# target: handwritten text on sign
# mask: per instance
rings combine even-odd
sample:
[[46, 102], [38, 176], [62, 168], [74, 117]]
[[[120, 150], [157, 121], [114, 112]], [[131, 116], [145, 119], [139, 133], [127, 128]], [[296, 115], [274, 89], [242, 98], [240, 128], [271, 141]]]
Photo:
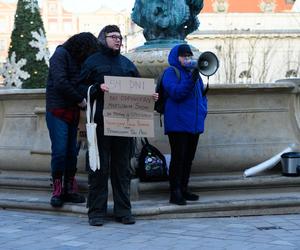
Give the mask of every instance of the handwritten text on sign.
[[154, 92], [154, 79], [123, 77], [109, 77], [105, 76], [105, 82], [109, 87], [109, 92], [104, 94], [104, 108], [103, 112], [104, 120], [104, 135], [133, 137], [154, 137], [154, 129], [153, 112], [154, 102], [152, 96]]
[[107, 84], [109, 88], [109, 93], [124, 94], [145, 95], [152, 95], [155, 91], [155, 84], [154, 79], [144, 78], [124, 77], [104, 76], [105, 85], [106, 84]]
[[154, 125], [153, 120], [130, 119], [114, 118], [104, 117], [105, 130], [105, 135], [119, 136], [132, 137], [153, 137], [154, 135]]

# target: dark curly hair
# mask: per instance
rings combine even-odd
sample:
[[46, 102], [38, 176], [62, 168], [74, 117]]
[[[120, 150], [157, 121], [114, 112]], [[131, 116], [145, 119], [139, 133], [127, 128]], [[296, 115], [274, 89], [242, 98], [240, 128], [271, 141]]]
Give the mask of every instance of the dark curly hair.
[[62, 45], [70, 54], [76, 61], [79, 64], [83, 63], [87, 57], [94, 53], [98, 51], [100, 47], [99, 41], [92, 33], [88, 32], [82, 32], [72, 36], [64, 43]]

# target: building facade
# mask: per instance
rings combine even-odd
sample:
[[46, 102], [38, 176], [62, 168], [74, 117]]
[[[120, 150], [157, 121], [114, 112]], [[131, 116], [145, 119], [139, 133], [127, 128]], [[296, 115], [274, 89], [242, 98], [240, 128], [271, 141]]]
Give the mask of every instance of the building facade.
[[214, 77], [216, 82], [221, 83], [266, 83], [273, 82], [279, 79], [284, 78], [299, 77], [300, 53], [300, 31], [299, 27], [300, 19], [300, 13], [244, 13], [241, 18], [241, 14], [232, 13], [219, 15], [219, 14], [210, 13], [201, 15], [201, 28], [188, 37], [189, 43], [201, 51], [211, 50], [219, 57], [220, 63], [220, 69]]
[[[42, 0], [41, 12], [50, 51], [51, 54], [57, 45], [62, 43], [69, 37], [77, 33], [87, 31], [91, 32], [97, 36], [100, 30], [107, 24], [114, 24], [118, 25], [125, 36], [123, 51], [131, 49], [130, 44], [132, 44], [130, 40], [127, 36], [128, 33], [132, 34], [137, 27], [132, 22], [130, 18], [130, 13], [124, 10], [119, 12], [103, 7], [91, 13], [74, 13], [66, 11], [63, 6], [62, 1], [58, 0]], [[10, 38], [14, 23], [14, 17], [16, 9], [16, 3], [5, 3], [0, 0], [0, 63], [5, 61], [6, 59], [10, 42]]]
[[[251, 0], [246, 1], [234, 0], [205, 0], [204, 9], [199, 13], [200, 26], [198, 30], [187, 37], [189, 43], [201, 51], [210, 50], [218, 55], [220, 62], [220, 70], [211, 80], [215, 83], [252, 83], [273, 82], [279, 79], [289, 77], [299, 77], [300, 53], [300, 12], [292, 12], [294, 0]], [[88, 31], [93, 33], [97, 36], [101, 28], [108, 24], [118, 24], [124, 36], [123, 47], [124, 52], [130, 51], [145, 42], [141, 29], [131, 21], [130, 12], [124, 11], [119, 12], [103, 7], [91, 13], [72, 13], [65, 10], [60, 0], [42, 0], [41, 12], [44, 23], [49, 48], [51, 54], [57, 45], [63, 42], [72, 35], [79, 32]], [[6, 60], [10, 39], [11, 32], [13, 28], [16, 3], [5, 3], [0, 1], [0, 63]]]
[[201, 23], [199, 29], [188, 37], [189, 42], [201, 51], [211, 50], [218, 55], [220, 62], [220, 69], [214, 77], [214, 82], [221, 83], [268, 83], [283, 78], [299, 77], [300, 53], [300, 13], [291, 11], [295, 1], [291, 0], [254, 0], [250, 1], [226, 0], [207, 0], [203, 9], [199, 16]]

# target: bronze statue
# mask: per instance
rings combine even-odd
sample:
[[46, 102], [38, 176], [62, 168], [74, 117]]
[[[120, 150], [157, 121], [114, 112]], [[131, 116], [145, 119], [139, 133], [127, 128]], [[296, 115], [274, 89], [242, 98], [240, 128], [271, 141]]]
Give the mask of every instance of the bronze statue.
[[145, 38], [148, 42], [160, 40], [184, 40], [187, 35], [197, 29], [199, 25], [199, 21], [197, 17], [203, 7], [203, 0], [136, 0], [134, 6], [132, 14], [132, 20], [138, 25], [144, 29], [143, 33]]

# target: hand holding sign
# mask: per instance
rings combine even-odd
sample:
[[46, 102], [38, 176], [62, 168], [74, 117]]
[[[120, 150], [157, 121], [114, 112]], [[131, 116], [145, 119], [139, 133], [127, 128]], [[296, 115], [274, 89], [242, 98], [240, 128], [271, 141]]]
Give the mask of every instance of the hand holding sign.
[[100, 84], [100, 89], [104, 92], [108, 92], [109, 90], [109, 88], [107, 84], [103, 83], [104, 84]]

